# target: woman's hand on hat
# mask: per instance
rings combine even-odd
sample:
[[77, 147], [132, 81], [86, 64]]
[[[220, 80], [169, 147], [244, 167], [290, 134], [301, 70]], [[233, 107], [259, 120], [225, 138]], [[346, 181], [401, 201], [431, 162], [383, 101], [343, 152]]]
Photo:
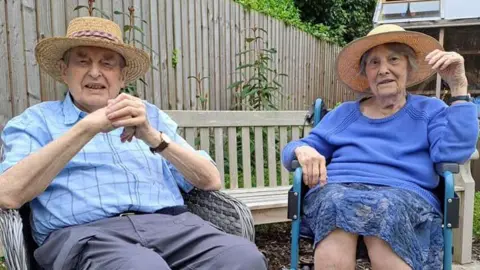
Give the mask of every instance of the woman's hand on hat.
[[441, 77], [442, 79], [446, 81], [451, 89], [452, 94], [466, 94], [468, 83], [465, 72], [464, 62], [464, 58], [459, 54], [455, 52], [448, 52], [442, 51], [437, 49], [428, 54], [425, 59], [432, 67]]
[[320, 183], [321, 186], [325, 185], [327, 181], [326, 158], [320, 154], [313, 148], [309, 146], [300, 146], [295, 149], [295, 153], [298, 160], [302, 168], [303, 176], [303, 182], [311, 188]]
[[131, 141], [133, 137], [143, 140], [146, 144], [150, 145], [157, 141], [156, 133], [148, 121], [146, 110], [146, 107], [142, 100], [136, 97], [123, 93], [112, 100], [109, 100], [106, 109], [106, 116], [112, 123], [115, 128], [121, 127], [125, 128], [121, 136], [122, 142]]

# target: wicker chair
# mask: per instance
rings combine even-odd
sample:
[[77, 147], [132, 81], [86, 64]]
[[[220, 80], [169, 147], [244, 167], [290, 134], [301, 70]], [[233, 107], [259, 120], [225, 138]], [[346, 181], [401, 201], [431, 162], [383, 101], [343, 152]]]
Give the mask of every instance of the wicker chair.
[[[255, 237], [253, 217], [248, 207], [238, 200], [220, 191], [207, 192], [196, 189], [189, 193], [183, 193], [184, 200], [190, 211], [227, 233], [243, 237], [248, 239], [253, 242]], [[19, 270], [40, 269], [35, 261], [33, 257], [33, 252], [37, 246], [31, 235], [30, 220], [30, 209], [28, 203], [17, 210], [4, 210], [0, 209], [0, 239], [4, 246], [4, 251], [7, 269], [12, 270]], [[0, 163], [3, 157], [2, 150], [4, 147], [0, 137]]]

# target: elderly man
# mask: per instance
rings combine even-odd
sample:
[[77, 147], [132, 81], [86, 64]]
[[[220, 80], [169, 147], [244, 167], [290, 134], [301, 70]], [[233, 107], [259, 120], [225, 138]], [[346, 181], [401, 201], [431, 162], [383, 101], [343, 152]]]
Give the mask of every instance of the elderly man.
[[31, 200], [33, 237], [40, 246], [35, 253], [36, 261], [46, 269], [266, 269], [265, 258], [250, 241], [218, 231], [200, 218], [186, 211], [179, 187], [187, 192], [194, 187], [206, 190], [215, 190], [220, 188], [220, 175], [209, 155], [195, 151], [176, 133], [177, 125], [164, 113], [154, 106], [130, 95], [119, 94], [120, 89], [146, 72], [149, 67], [149, 56], [144, 52], [123, 43], [119, 26], [108, 20], [92, 17], [84, 17], [71, 20], [65, 37], [44, 39], [36, 46], [36, 56], [41, 68], [57, 80], [68, 84], [69, 91], [63, 102], [45, 102], [32, 107], [10, 121], [5, 128], [2, 137], [6, 144], [6, 156], [0, 167], [0, 208], [17, 208]]

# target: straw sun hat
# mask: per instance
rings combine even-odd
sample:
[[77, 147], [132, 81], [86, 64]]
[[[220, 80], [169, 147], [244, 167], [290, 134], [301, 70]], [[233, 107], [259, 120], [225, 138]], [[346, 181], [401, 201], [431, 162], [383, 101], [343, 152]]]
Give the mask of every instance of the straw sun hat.
[[339, 80], [353, 90], [360, 92], [367, 92], [369, 88], [367, 78], [360, 74], [360, 63], [362, 55], [370, 49], [379, 45], [387, 43], [402, 43], [408, 45], [415, 51], [416, 55], [418, 69], [410, 74], [407, 83], [407, 87], [421, 83], [435, 73], [425, 60], [426, 56], [435, 49], [443, 50], [442, 45], [434, 38], [422, 33], [410, 31], [405, 31], [401, 26], [384, 24], [375, 28], [364, 37], [351, 42], [341, 51], [337, 58], [336, 66], [336, 70]]
[[58, 62], [63, 56], [66, 51], [72, 48], [80, 46], [91, 46], [109, 49], [122, 55], [127, 63], [124, 68], [125, 74], [125, 82], [128, 83], [134, 81], [145, 74], [148, 70], [150, 66], [150, 59], [148, 54], [142, 50], [123, 43], [122, 33], [119, 26], [112, 21], [106, 19], [95, 17], [80, 17], [74, 19], [69, 23], [66, 36], [64, 37], [54, 37], [41, 40], [37, 45], [35, 49], [36, 58], [41, 68], [59, 82], [63, 82], [60, 69]]

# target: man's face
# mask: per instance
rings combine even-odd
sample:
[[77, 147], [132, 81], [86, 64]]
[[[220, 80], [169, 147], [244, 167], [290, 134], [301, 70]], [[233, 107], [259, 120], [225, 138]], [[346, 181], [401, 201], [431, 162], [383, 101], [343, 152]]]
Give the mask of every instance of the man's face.
[[97, 47], [75, 47], [68, 52], [66, 59], [67, 63], [61, 62], [62, 78], [67, 85], [77, 107], [82, 110], [89, 113], [106, 106], [109, 99], [115, 98], [119, 93], [121, 89], [125, 86], [124, 77], [122, 72], [125, 62], [121, 55], [111, 50]]

